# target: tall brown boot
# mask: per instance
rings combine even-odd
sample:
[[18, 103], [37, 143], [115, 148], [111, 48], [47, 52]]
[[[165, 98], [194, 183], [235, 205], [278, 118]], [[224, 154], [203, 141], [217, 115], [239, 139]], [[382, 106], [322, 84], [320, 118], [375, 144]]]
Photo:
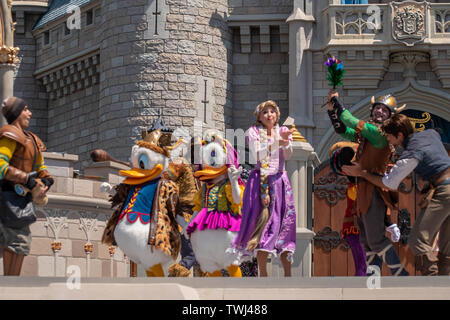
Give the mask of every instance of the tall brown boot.
[[424, 276], [434, 276], [438, 275], [438, 267], [437, 262], [438, 260], [434, 254], [430, 252], [430, 253], [416, 255], [415, 258], [415, 268]]
[[3, 257], [4, 275], [7, 276], [19, 276], [21, 271], [22, 266], [24, 257], [24, 255], [15, 253], [15, 252], [7, 248], [3, 248]]
[[444, 275], [449, 276], [450, 274], [450, 256], [446, 256], [440, 252], [438, 254], [438, 274], [440, 275]]

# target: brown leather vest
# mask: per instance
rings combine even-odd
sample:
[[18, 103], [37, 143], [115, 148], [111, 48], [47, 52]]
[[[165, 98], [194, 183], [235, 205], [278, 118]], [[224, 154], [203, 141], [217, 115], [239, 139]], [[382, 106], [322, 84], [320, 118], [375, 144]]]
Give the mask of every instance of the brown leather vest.
[[[361, 166], [361, 168], [377, 175], [382, 175], [385, 173], [387, 166], [390, 162], [391, 150], [389, 145], [381, 149], [375, 147], [367, 140], [363, 137], [364, 141], [361, 141], [359, 148], [363, 150], [358, 150], [359, 158], [357, 161]], [[393, 208], [396, 202], [397, 194], [386, 189], [381, 189], [369, 182], [361, 178], [358, 178], [357, 189], [358, 187], [357, 206], [359, 214], [366, 214], [370, 206], [374, 190], [376, 188], [384, 202], [388, 207]]]
[[16, 145], [16, 149], [14, 152], [12, 157], [9, 162], [9, 165], [13, 167], [21, 170], [27, 173], [31, 172], [37, 168], [35, 168], [36, 162], [41, 152], [46, 150], [45, 146], [41, 140], [37, 136], [32, 133], [28, 131], [23, 131], [15, 126], [11, 125], [4, 125], [0, 130], [0, 138], [5, 137], [13, 140], [17, 143]]
[[386, 168], [390, 161], [391, 151], [388, 145], [381, 149], [375, 147], [370, 143], [367, 140], [364, 144], [362, 152], [358, 161], [361, 166], [361, 168], [375, 174], [383, 175], [386, 170]]

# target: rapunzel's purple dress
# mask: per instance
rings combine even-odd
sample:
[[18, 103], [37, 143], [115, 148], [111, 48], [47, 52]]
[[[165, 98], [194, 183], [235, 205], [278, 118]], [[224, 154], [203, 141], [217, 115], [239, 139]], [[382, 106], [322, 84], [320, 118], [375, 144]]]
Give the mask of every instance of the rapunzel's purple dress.
[[[259, 250], [270, 252], [273, 256], [278, 257], [284, 252], [288, 252], [288, 260], [292, 263], [295, 248], [296, 228], [296, 214], [292, 191], [285, 167], [285, 153], [291, 153], [291, 144], [286, 148], [280, 147], [271, 154], [269, 162], [269, 168], [270, 172], [268, 175], [269, 193], [271, 201], [269, 207], [270, 217], [265, 227], [258, 246], [253, 252], [246, 250], [247, 244], [254, 230], [259, 215], [262, 209], [260, 197], [260, 172], [261, 164], [260, 160], [250, 174], [243, 194], [242, 219], [240, 230], [229, 250], [235, 253], [240, 261], [245, 261], [250, 259], [257, 254], [255, 253]], [[260, 137], [258, 128], [254, 126], [248, 130], [248, 142], [250, 147], [257, 152], [265, 149], [260, 143]], [[288, 131], [286, 127], [278, 127], [274, 128], [279, 132]], [[272, 142], [271, 137], [268, 137], [268, 144]], [[288, 140], [292, 141], [291, 135]]]

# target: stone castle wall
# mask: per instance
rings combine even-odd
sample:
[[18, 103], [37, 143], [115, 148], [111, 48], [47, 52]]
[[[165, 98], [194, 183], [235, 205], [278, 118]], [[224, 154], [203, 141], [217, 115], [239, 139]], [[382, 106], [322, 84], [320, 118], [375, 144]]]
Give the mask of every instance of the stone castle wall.
[[[235, 15], [279, 13], [288, 14], [292, 9], [292, 1], [250, 2], [159, 0], [159, 17], [167, 19], [165, 23], [156, 23], [154, 1], [103, 1], [96, 0], [81, 8], [81, 29], [66, 34], [64, 27], [68, 16], [61, 17], [34, 31], [34, 41], [28, 33], [27, 41], [34, 42], [36, 53], [35, 70], [35, 86], [41, 91], [34, 95], [44, 99], [38, 103], [33, 101], [33, 108], [39, 110], [31, 128], [46, 140], [49, 151], [73, 153], [79, 155], [80, 162], [75, 165], [78, 170], [88, 161], [90, 151], [96, 148], [104, 148], [115, 158], [128, 161], [131, 146], [140, 136], [142, 130], [150, 125], [160, 111], [166, 124], [172, 128], [185, 127], [193, 133], [194, 119], [201, 121], [206, 128], [247, 128], [254, 122], [253, 111], [256, 105], [264, 100], [273, 99], [279, 104], [283, 118], [288, 114], [288, 59], [286, 38], [287, 24], [281, 32], [279, 24], [248, 28], [249, 50], [242, 48], [242, 36], [248, 36], [237, 27], [228, 27], [227, 20], [230, 13]], [[92, 25], [86, 26], [86, 13], [89, 9], [93, 11], [94, 19]], [[50, 44], [43, 44], [46, 31], [50, 36]], [[205, 105], [212, 118], [204, 119]], [[18, 93], [25, 89], [21, 83], [16, 83]]]
[[270, 52], [261, 52], [261, 39], [260, 28], [251, 28], [251, 49], [249, 53], [242, 52], [241, 47], [241, 37], [239, 29], [234, 29], [233, 38], [233, 128], [242, 128], [245, 132], [255, 121], [255, 117], [253, 113], [257, 105], [262, 102], [270, 99], [275, 101], [279, 106], [281, 114], [280, 125], [288, 115], [289, 64], [288, 57], [288, 53], [282, 49], [280, 38], [280, 32], [279, 27], [270, 27]]
[[[160, 112], [165, 123], [170, 127], [175, 128], [183, 126], [193, 132], [194, 119], [199, 119], [207, 127], [223, 129], [232, 123], [231, 94], [231, 36], [224, 19], [228, 7], [225, 1], [193, 1], [171, 0], [164, 2], [159, 1], [158, 12], [154, 6], [156, 2], [142, 1], [126, 1], [102, 2], [102, 29], [104, 30], [100, 55], [101, 65], [101, 81], [99, 110], [101, 114], [99, 126], [99, 143], [115, 157], [121, 160], [128, 159], [130, 147], [140, 136], [142, 130], [148, 128]], [[153, 12], [166, 17], [166, 23], [158, 23]], [[212, 118], [203, 119], [205, 105]]]
[[47, 97], [45, 90], [41, 83], [34, 78], [34, 73], [36, 69], [36, 53], [37, 49], [36, 42], [32, 35], [32, 28], [39, 18], [40, 13], [28, 13], [21, 11], [13, 11], [13, 19], [16, 23], [16, 27], [14, 42], [14, 46], [21, 48], [18, 55], [19, 59], [15, 73], [14, 95], [23, 99], [29, 104], [30, 109], [33, 113], [30, 125], [35, 133], [45, 142], [48, 140], [47, 132], [48, 124]]

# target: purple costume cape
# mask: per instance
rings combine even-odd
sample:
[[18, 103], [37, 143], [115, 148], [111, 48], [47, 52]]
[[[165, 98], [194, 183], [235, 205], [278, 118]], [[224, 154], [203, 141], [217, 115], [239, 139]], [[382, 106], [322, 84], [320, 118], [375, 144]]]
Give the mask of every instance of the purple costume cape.
[[[242, 220], [240, 230], [229, 250], [235, 254], [240, 261], [251, 260], [258, 250], [270, 252], [275, 257], [286, 251], [288, 252], [288, 259], [292, 263], [295, 250], [296, 226], [296, 212], [290, 183], [285, 168], [283, 148], [279, 147], [278, 152], [273, 153], [269, 161], [269, 165], [271, 172], [268, 177], [269, 191], [271, 201], [269, 207], [270, 217], [265, 227], [258, 246], [254, 252], [246, 250], [247, 244], [254, 230], [259, 215], [262, 209], [260, 197], [260, 164], [259, 160], [256, 166], [251, 172], [244, 191], [242, 211]], [[248, 131], [248, 141], [250, 148], [259, 145], [259, 132], [257, 127], [251, 127]], [[288, 131], [286, 127], [277, 128], [279, 132]], [[292, 136], [288, 137], [292, 142]], [[256, 150], [260, 150], [258, 146]]]

